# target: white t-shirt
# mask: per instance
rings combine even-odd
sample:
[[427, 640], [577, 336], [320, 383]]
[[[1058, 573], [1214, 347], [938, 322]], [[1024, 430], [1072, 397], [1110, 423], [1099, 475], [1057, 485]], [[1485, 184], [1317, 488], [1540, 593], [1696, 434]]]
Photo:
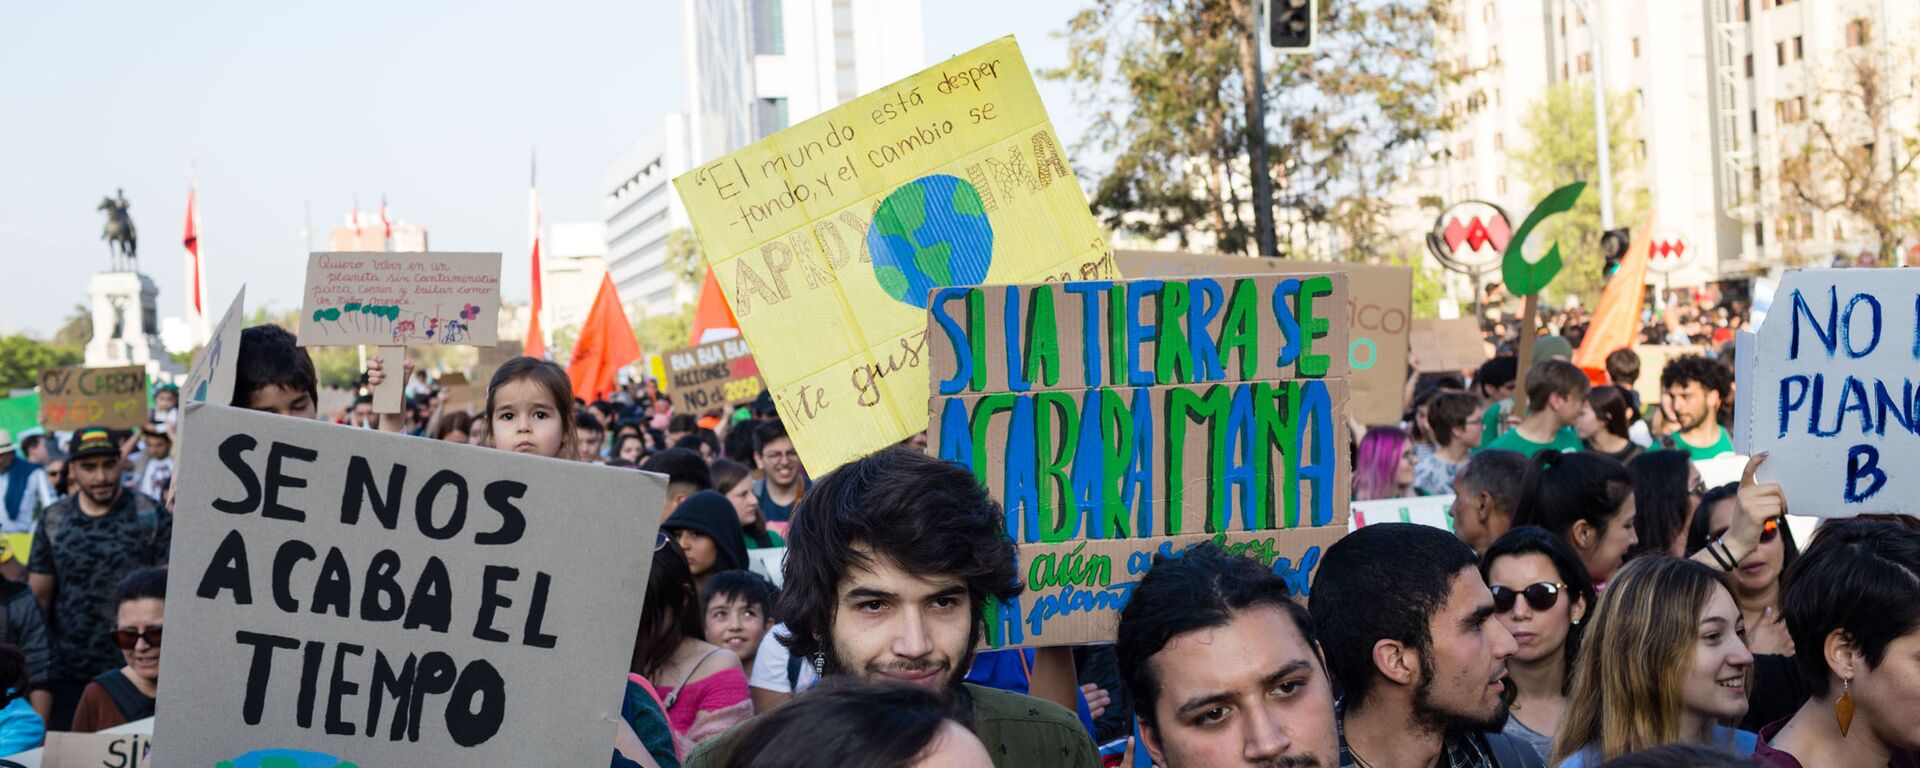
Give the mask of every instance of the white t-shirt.
[[174, 475], [175, 461], [172, 456], [162, 459], [149, 459], [143, 464], [141, 473], [136, 482], [136, 490], [156, 500], [164, 500], [164, 486], [172, 480]]
[[756, 653], [750, 678], [750, 687], [777, 693], [792, 694], [804, 691], [814, 686], [819, 680], [818, 672], [812, 663], [803, 661], [800, 667], [796, 686], [789, 684], [788, 669], [791, 656], [789, 650], [777, 640], [775, 636], [787, 634], [787, 629], [783, 623], [774, 625], [763, 638]]

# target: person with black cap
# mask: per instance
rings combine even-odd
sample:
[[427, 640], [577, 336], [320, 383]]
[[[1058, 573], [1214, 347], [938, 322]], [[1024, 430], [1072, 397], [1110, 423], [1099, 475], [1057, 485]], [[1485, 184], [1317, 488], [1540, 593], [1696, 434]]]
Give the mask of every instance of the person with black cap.
[[48, 730], [67, 730], [82, 691], [91, 679], [125, 663], [112, 638], [114, 608], [111, 599], [118, 581], [137, 568], [167, 565], [172, 519], [155, 500], [122, 487], [120, 480], [121, 444], [106, 427], [92, 426], [75, 431], [70, 443], [68, 469], [76, 490], [47, 508], [33, 536], [28, 566], [30, 587], [46, 616], [53, 655], [46, 688], [54, 695]]
[[704, 490], [687, 497], [662, 525], [663, 530], [675, 535], [686, 557], [697, 589], [702, 588], [711, 576], [721, 571], [746, 569], [748, 561], [744, 534], [733, 505], [723, 494], [709, 490]]

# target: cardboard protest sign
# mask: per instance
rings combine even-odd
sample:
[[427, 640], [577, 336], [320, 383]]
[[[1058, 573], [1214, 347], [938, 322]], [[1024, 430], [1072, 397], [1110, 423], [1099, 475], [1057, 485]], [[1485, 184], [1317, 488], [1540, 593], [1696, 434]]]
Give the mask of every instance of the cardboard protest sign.
[[224, 314], [213, 328], [208, 342], [197, 354], [180, 390], [180, 402], [210, 402], [218, 404], [229, 404], [233, 401], [236, 364], [244, 316], [245, 285], [243, 285]]
[[500, 253], [383, 252], [317, 252], [309, 255], [298, 342], [303, 346], [380, 345], [385, 346], [462, 344], [487, 347], [496, 344], [499, 309]]
[[1349, 472], [1344, 410], [1347, 400], [1346, 277], [1340, 273], [950, 287], [933, 294], [929, 326], [932, 384], [929, 443], [940, 457], [969, 467], [1006, 510], [1009, 536], [1019, 545], [1022, 567], [1066, 569], [1070, 577], [1031, 578], [1022, 602], [1003, 607], [1027, 626], [989, 639], [995, 645], [1054, 645], [1111, 640], [1112, 618], [1133, 582], [1114, 583], [1113, 569], [1070, 566], [1157, 548], [1160, 541], [1242, 533], [1273, 539], [1272, 552], [1294, 551], [1293, 532], [1318, 526], [1344, 529]]
[[298, 765], [346, 763], [369, 766], [588, 765], [608, 758], [665, 494], [664, 476], [402, 436], [213, 405], [190, 406], [184, 418], [201, 449], [182, 455], [180, 492], [172, 544], [174, 587], [167, 598], [169, 687], [161, 692], [155, 736], [168, 766], [243, 766], [271, 756], [291, 756]]
[[135, 429], [147, 423], [147, 373], [143, 366], [96, 368], [71, 366], [43, 369], [38, 377], [41, 400], [41, 426], [50, 431], [71, 431], [94, 424], [114, 429]]
[[1795, 513], [1820, 517], [1850, 517], [1863, 513], [1920, 514], [1920, 476], [1911, 470], [1913, 456], [1920, 452], [1920, 309], [1920, 272], [1909, 270], [1812, 269], [1786, 272], [1780, 284], [1773, 306], [1749, 351], [1752, 368], [1736, 385], [1736, 417], [1748, 421], [1743, 430], [1751, 451], [1771, 454], [1759, 469], [1759, 481], [1780, 483]]
[[750, 402], [756, 398], [763, 388], [756, 363], [745, 340], [736, 337], [672, 351], [665, 354], [666, 389], [679, 405], [696, 413], [709, 409]]
[[1109, 249], [1046, 114], [1018, 46], [1009, 36], [943, 62], [681, 175], [674, 182], [711, 266], [803, 461], [815, 476], [865, 453], [897, 442], [926, 427], [926, 309], [929, 290], [947, 286], [1116, 277]]
[[1351, 345], [1347, 357], [1352, 373], [1353, 398], [1348, 410], [1364, 424], [1395, 424], [1401, 420], [1412, 324], [1411, 300], [1412, 268], [1405, 267], [1150, 251], [1115, 251], [1116, 262], [1123, 273], [1133, 278], [1280, 273], [1340, 272], [1348, 276], [1348, 310], [1345, 317]]
[[1688, 355], [1704, 355], [1707, 349], [1699, 346], [1656, 344], [1641, 344], [1631, 347], [1640, 360], [1640, 374], [1632, 388], [1639, 396], [1643, 406], [1657, 406], [1661, 402], [1660, 375], [1669, 360]]
[[1422, 318], [1414, 320], [1409, 339], [1411, 352], [1418, 360], [1419, 373], [1438, 372], [1457, 373], [1476, 369], [1488, 359], [1486, 345], [1481, 333], [1478, 318], [1436, 319]]
[[142, 734], [87, 733], [48, 732], [40, 763], [41, 768], [136, 768], [151, 748], [151, 738]]
[[1352, 515], [1350, 529], [1354, 530], [1371, 524], [1388, 523], [1416, 523], [1453, 531], [1453, 526], [1449, 511], [1455, 498], [1452, 494], [1440, 496], [1412, 497], [1367, 501], [1354, 501], [1350, 504]]
[[474, 404], [472, 388], [465, 374], [457, 372], [443, 374], [440, 378], [440, 386], [445, 396], [443, 408], [446, 413], [461, 412], [470, 412]]

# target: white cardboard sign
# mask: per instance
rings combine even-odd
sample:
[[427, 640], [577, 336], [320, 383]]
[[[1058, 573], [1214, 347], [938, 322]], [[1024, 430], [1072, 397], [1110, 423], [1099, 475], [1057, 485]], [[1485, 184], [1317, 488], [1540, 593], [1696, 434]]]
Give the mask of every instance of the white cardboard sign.
[[1850, 517], [1865, 513], [1920, 514], [1920, 474], [1911, 458], [1920, 454], [1920, 269], [1814, 269], [1787, 272], [1753, 344], [1737, 353], [1736, 409], [1748, 450], [1771, 454], [1759, 471], [1759, 481], [1781, 483], [1794, 513], [1822, 517]]

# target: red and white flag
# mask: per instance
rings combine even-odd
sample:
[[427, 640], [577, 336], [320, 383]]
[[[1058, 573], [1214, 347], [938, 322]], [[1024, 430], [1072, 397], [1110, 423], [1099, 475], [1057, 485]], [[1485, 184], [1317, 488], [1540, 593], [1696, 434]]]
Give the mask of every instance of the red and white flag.
[[[383, 193], [379, 213], [380, 221], [383, 227], [383, 236], [385, 240], [391, 241], [392, 237], [392, 226], [388, 216], [386, 199]], [[391, 249], [390, 244], [386, 248]]]
[[354, 231], [356, 248], [360, 248], [359, 241], [362, 235], [357, 203], [357, 194], [353, 198], [352, 207], [350, 211], [349, 222]]
[[524, 354], [539, 359], [549, 359], [548, 342], [546, 336], [547, 330], [543, 321], [543, 296], [540, 236], [540, 215], [537, 182], [537, 166], [529, 166], [534, 169], [530, 174], [529, 223], [531, 287], [531, 299], [530, 316], [524, 347]]
[[192, 343], [197, 346], [207, 343], [210, 332], [206, 314], [204, 262], [198, 236], [199, 220], [196, 203], [197, 191], [197, 182], [190, 182], [183, 239], [187, 285], [186, 295], [188, 303], [187, 319]]

